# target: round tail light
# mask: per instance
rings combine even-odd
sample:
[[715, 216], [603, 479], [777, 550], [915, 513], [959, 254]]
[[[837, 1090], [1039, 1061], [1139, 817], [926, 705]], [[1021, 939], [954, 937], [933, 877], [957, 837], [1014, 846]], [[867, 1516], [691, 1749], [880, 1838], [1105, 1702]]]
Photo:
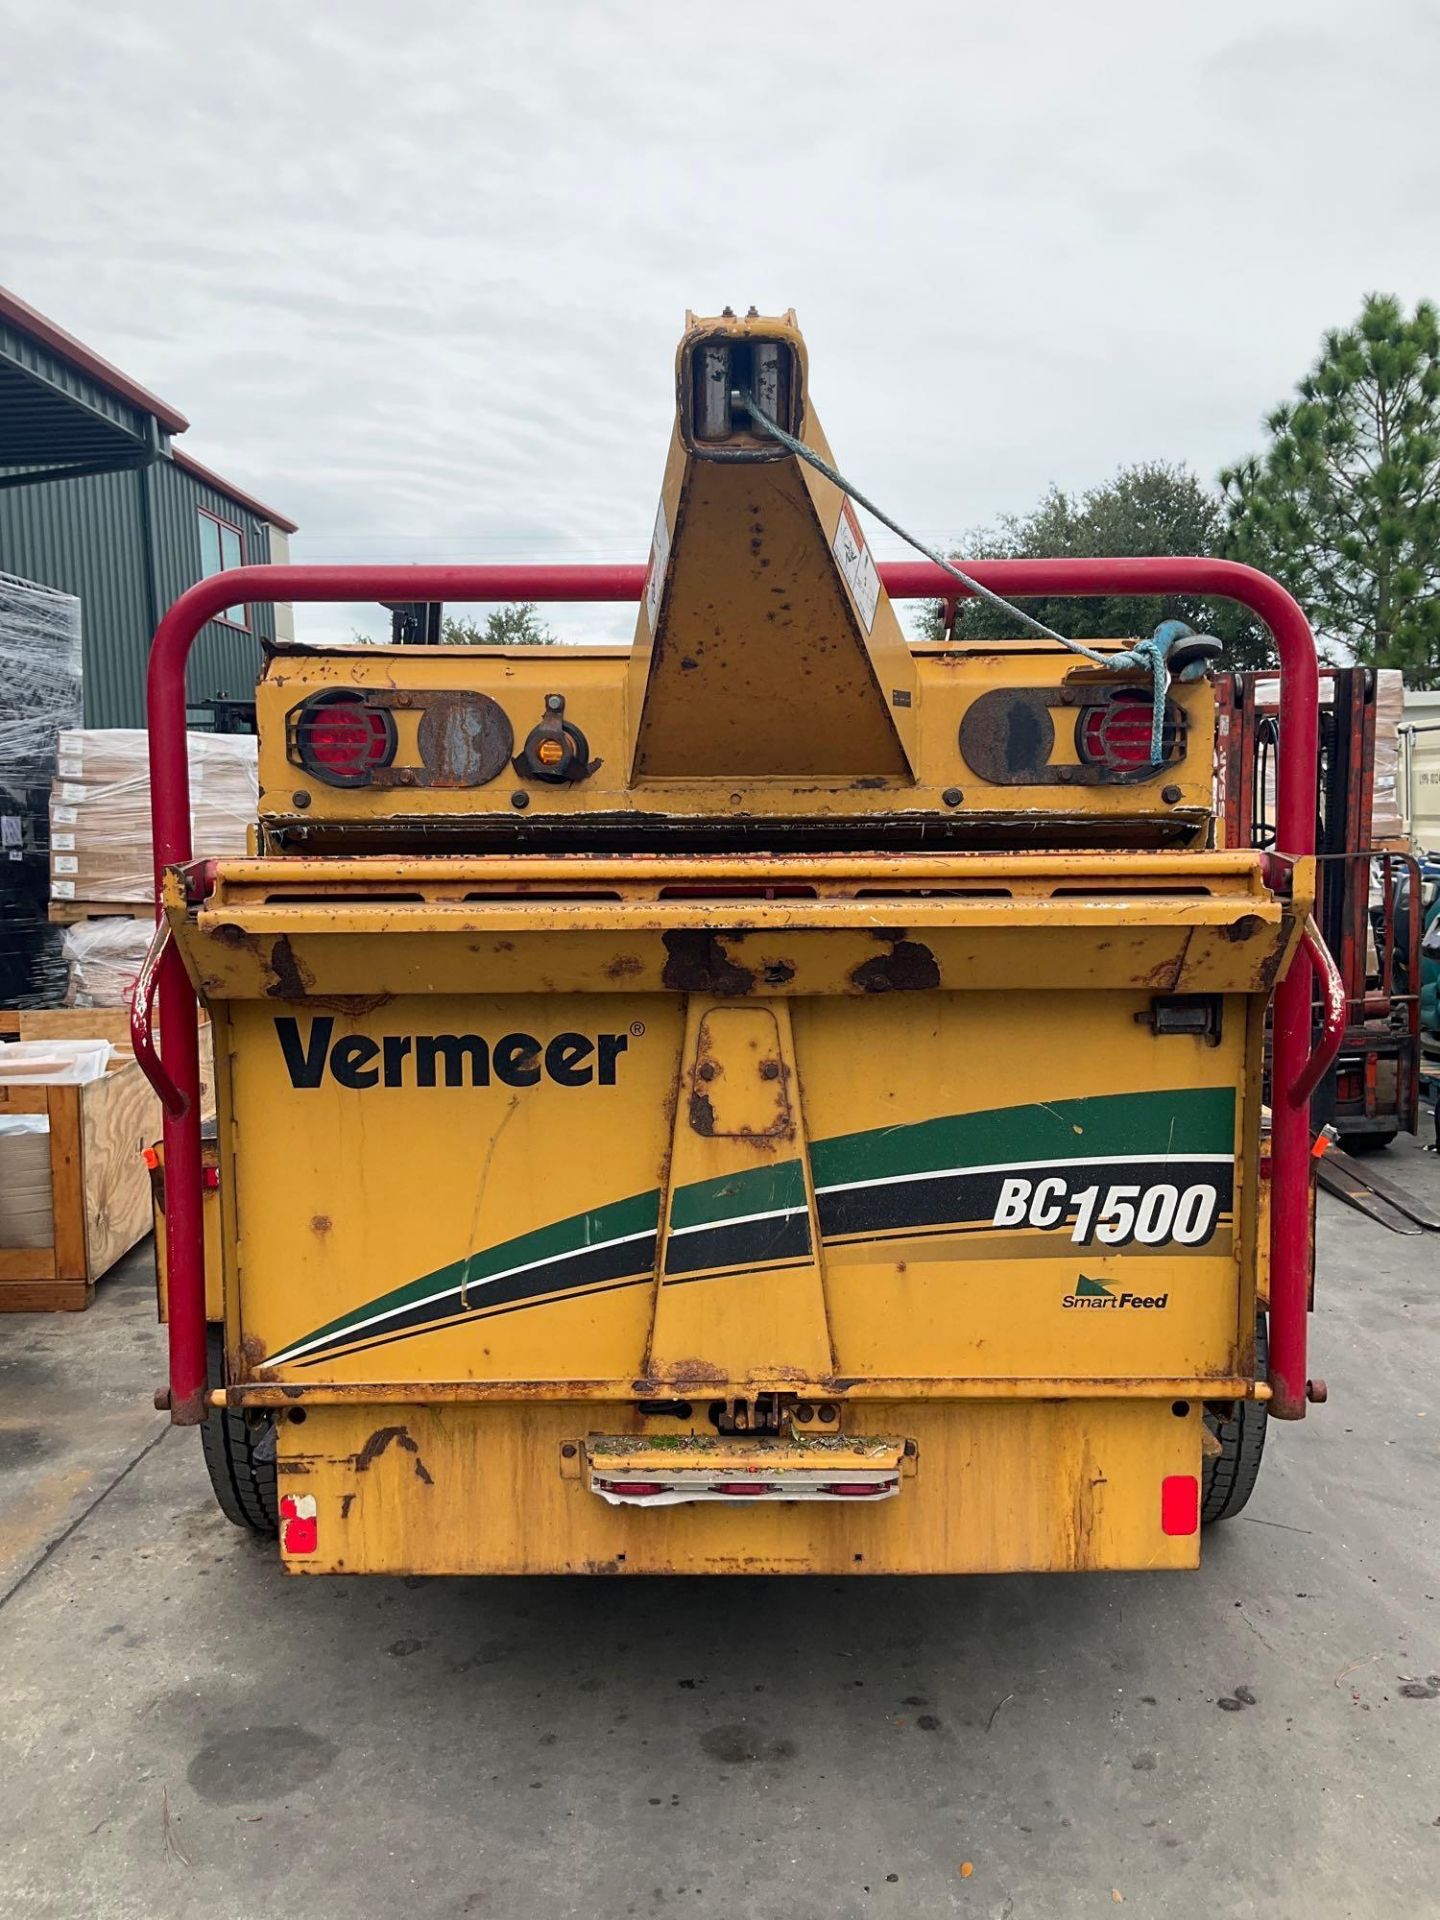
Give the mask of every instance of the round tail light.
[[[1152, 722], [1152, 701], [1150, 695], [1127, 689], [1112, 694], [1103, 704], [1085, 706], [1077, 720], [1077, 750], [1083, 762], [1126, 774], [1141, 771], [1151, 766]], [[1172, 706], [1167, 702], [1162, 733], [1161, 764], [1169, 763], [1175, 756], [1179, 735], [1178, 717]]]
[[375, 770], [390, 765], [396, 750], [396, 727], [390, 711], [368, 705], [363, 695], [346, 689], [333, 689], [309, 697], [292, 716], [292, 759], [314, 777], [334, 786], [361, 786], [367, 784]]

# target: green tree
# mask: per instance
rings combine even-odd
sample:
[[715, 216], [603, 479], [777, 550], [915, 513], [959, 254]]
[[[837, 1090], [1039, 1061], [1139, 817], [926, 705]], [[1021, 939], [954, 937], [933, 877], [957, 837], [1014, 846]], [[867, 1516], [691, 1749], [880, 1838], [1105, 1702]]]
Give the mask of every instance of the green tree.
[[[1112, 480], [1075, 496], [1053, 486], [1029, 514], [1003, 516], [996, 526], [973, 535], [956, 561], [966, 558], [1117, 557], [1221, 554], [1227, 532], [1223, 503], [1184, 465], [1148, 461], [1120, 469]], [[1225, 642], [1225, 665], [1240, 669], [1272, 664], [1273, 647], [1266, 629], [1232, 602], [1189, 596], [1044, 599], [1026, 600], [1025, 610], [1058, 632], [1081, 640], [1148, 635], [1164, 618], [1177, 618]], [[957, 605], [953, 637], [961, 641], [1025, 636], [1020, 623], [973, 598]], [[923, 617], [926, 636], [937, 640], [944, 632], [943, 608], [936, 602]]]
[[1364, 663], [1404, 669], [1408, 682], [1421, 687], [1440, 681], [1440, 324], [1434, 304], [1423, 300], [1410, 318], [1394, 296], [1369, 295], [1355, 326], [1327, 333], [1316, 366], [1298, 384], [1297, 397], [1268, 415], [1269, 447], [1221, 474], [1228, 510], [1230, 551], [1275, 574], [1303, 605], [1320, 637], [1340, 642]]
[[446, 616], [442, 618], [441, 643], [446, 645], [521, 646], [542, 646], [558, 644], [558, 635], [539, 615], [535, 603], [520, 602], [494, 608], [482, 623]]

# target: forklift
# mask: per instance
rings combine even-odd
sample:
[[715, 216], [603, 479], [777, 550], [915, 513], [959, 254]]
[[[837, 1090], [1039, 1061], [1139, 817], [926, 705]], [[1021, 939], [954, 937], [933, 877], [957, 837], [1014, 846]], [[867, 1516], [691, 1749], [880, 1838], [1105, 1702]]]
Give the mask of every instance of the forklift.
[[[1310, 1099], [1344, 1032], [1342, 984], [1312, 918], [1317, 667], [1307, 621], [1277, 583], [1241, 565], [1203, 559], [878, 563], [818, 421], [795, 317], [689, 317], [675, 359], [675, 415], [647, 565], [623, 567], [253, 567], [191, 588], [156, 632], [148, 690], [159, 922], [134, 1005], [134, 1045], [163, 1103], [169, 1416], [200, 1429], [218, 1500], [233, 1519], [273, 1535], [292, 1574], [1011, 1572], [1195, 1567], [1204, 1523], [1239, 1512], [1255, 1483], [1268, 1419], [1299, 1420], [1325, 1393], [1306, 1360], [1313, 1255]], [[235, 600], [635, 602], [632, 647], [268, 646], [256, 691], [260, 796], [250, 856], [212, 861], [190, 845], [183, 665], [204, 619]], [[893, 603], [952, 595], [1228, 593], [1269, 623], [1280, 650], [1285, 741], [1274, 846], [1217, 846], [1211, 648], [1195, 636], [910, 645]], [[203, 1142], [197, 1072], [197, 999], [214, 1031], [217, 1126]], [[1271, 1102], [1261, 1103], [1267, 1012], [1274, 1005]]]

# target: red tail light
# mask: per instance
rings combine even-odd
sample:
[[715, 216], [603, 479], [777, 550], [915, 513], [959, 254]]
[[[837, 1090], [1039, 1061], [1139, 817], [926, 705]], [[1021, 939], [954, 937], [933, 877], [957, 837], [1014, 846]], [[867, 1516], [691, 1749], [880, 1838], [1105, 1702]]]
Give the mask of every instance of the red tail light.
[[389, 765], [396, 751], [396, 728], [390, 711], [368, 705], [363, 695], [346, 689], [332, 689], [309, 697], [289, 716], [290, 758], [312, 776], [334, 786], [361, 786], [367, 784], [375, 770]]
[[634, 1498], [652, 1497], [670, 1491], [669, 1484], [656, 1481], [627, 1480], [622, 1482], [597, 1478], [592, 1483], [597, 1490], [608, 1493], [621, 1494]]
[[[1138, 690], [1124, 689], [1111, 693], [1104, 703], [1084, 706], [1077, 717], [1076, 746], [1079, 757], [1086, 764], [1100, 766], [1121, 775], [1142, 772], [1151, 766], [1152, 725], [1152, 697]], [[1181, 739], [1182, 723], [1177, 709], [1167, 703], [1162, 734], [1161, 765], [1176, 759]]]
[[771, 1494], [778, 1490], [773, 1484], [769, 1483], [744, 1481], [740, 1482], [717, 1483], [712, 1490], [717, 1494], [735, 1497], [751, 1497]]
[[818, 1490], [831, 1496], [853, 1498], [879, 1496], [893, 1491], [896, 1484], [892, 1481], [832, 1483], [823, 1486]]
[[1195, 1534], [1199, 1527], [1199, 1481], [1194, 1475], [1174, 1475], [1163, 1477], [1161, 1487], [1161, 1527], [1165, 1535], [1185, 1537]]

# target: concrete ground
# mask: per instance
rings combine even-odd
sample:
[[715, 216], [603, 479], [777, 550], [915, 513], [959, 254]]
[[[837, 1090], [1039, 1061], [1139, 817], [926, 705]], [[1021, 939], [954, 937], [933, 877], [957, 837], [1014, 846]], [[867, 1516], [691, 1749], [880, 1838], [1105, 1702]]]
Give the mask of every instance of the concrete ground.
[[[505, 1915], [506, 1920], [696, 1913], [834, 1920], [863, 1916], [1187, 1915], [1285, 1920], [1440, 1915], [1440, 1679], [1440, 1459], [1440, 1240], [1397, 1237], [1323, 1200], [1314, 1368], [1330, 1380], [1330, 1402], [1299, 1429], [1276, 1429], [1258, 1494], [1245, 1515], [1211, 1533], [1200, 1574], [862, 1581], [285, 1580], [269, 1549], [229, 1526], [211, 1503], [195, 1435], [170, 1431], [148, 1407], [161, 1367], [146, 1246], [105, 1282], [88, 1315], [0, 1319], [0, 1914], [129, 1919]], [[1402, 1141], [1383, 1169], [1440, 1205], [1440, 1164]]]

